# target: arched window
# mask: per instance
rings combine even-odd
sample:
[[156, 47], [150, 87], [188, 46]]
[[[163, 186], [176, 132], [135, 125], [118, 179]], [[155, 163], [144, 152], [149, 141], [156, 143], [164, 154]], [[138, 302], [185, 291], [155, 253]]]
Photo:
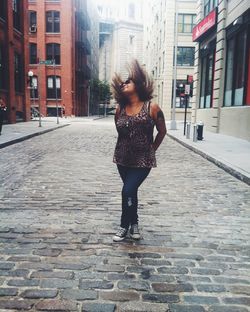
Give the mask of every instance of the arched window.
[[46, 59], [49, 60], [55, 60], [55, 64], [60, 64], [60, 44], [54, 43], [50, 43], [46, 45]]
[[60, 12], [58, 11], [47, 11], [46, 14], [46, 32], [51, 33], [59, 33], [60, 31]]
[[61, 98], [61, 77], [57, 75], [55, 80], [55, 76], [47, 76], [47, 98], [52, 99]]

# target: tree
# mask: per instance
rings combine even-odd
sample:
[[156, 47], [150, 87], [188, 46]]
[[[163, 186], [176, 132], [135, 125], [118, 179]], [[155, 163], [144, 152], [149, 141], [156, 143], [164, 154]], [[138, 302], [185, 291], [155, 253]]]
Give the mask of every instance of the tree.
[[98, 79], [92, 79], [90, 82], [91, 94], [95, 100], [96, 100], [100, 103], [107, 101], [109, 102], [111, 97], [110, 86], [108, 82], [106, 81], [101, 81]]

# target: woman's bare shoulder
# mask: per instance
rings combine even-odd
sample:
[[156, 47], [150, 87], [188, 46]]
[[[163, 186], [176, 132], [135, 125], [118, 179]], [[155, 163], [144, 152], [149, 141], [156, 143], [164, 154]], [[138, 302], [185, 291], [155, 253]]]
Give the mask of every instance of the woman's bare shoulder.
[[152, 118], [156, 118], [158, 112], [162, 110], [161, 109], [157, 103], [151, 102], [150, 105], [150, 114]]

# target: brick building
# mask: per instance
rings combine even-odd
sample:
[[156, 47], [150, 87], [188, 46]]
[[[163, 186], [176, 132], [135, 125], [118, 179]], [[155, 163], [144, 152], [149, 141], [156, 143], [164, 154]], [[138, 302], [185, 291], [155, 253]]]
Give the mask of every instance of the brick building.
[[31, 106], [37, 109], [41, 108], [41, 113], [46, 116], [56, 116], [58, 107], [59, 116], [63, 111], [66, 116], [74, 115], [79, 116], [87, 115], [88, 111], [88, 82], [91, 76], [90, 69], [87, 62], [87, 56], [91, 53], [90, 44], [87, 37], [87, 32], [90, 28], [90, 23], [87, 11], [87, 5], [86, 1], [76, 0], [77, 1], [59, 0], [45, 0], [41, 1], [29, 0], [29, 68], [33, 73], [32, 82], [32, 89], [30, 90]]
[[14, 123], [17, 121], [26, 121], [30, 119], [30, 110], [29, 91], [27, 87], [28, 59], [28, 26], [26, 16], [27, 9], [28, 7], [27, 0], [15, 0], [11, 1], [5, 0], [1, 0], [0, 3], [0, 97], [3, 99], [7, 106], [6, 119], [9, 123]]

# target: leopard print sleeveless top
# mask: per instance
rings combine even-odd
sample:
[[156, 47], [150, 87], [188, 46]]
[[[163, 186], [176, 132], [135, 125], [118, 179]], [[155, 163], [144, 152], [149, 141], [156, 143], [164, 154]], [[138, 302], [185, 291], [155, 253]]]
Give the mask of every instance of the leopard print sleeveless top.
[[155, 152], [153, 148], [153, 132], [155, 124], [149, 113], [149, 107], [150, 103], [144, 103], [141, 110], [137, 115], [130, 116], [126, 114], [125, 108], [121, 109], [120, 113], [117, 119], [116, 126], [118, 134], [118, 138], [117, 143], [115, 149], [113, 161], [118, 164], [123, 166], [130, 167], [134, 167], [149, 168], [156, 167], [156, 163]]

